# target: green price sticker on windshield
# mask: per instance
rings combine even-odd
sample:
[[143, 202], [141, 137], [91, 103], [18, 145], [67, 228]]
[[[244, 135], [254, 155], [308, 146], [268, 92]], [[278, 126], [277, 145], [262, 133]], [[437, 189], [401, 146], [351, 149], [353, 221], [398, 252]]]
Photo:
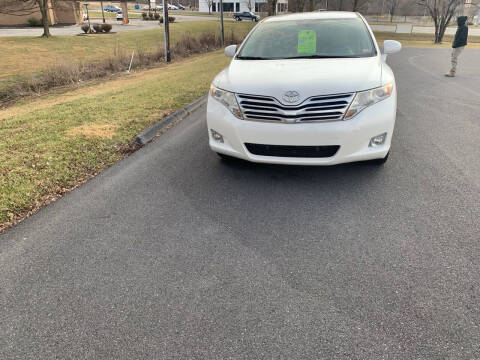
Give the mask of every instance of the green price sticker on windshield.
[[298, 34], [298, 44], [297, 53], [300, 54], [315, 54], [316, 52], [316, 32], [312, 30], [301, 30]]

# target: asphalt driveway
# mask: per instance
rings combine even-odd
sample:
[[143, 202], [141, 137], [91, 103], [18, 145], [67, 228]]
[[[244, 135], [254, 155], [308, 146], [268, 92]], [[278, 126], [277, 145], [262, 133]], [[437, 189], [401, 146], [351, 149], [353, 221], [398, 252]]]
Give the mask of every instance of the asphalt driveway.
[[399, 111], [391, 156], [384, 168], [355, 164], [332, 167], [290, 167], [221, 162], [208, 148], [204, 112], [199, 111], [156, 140], [76, 190], [0, 236], [0, 359], [471, 359], [480, 358], [480, 149], [480, 93], [479, 50], [468, 50], [462, 55], [457, 78], [443, 78], [449, 62], [449, 49], [406, 49], [389, 59], [398, 77]]

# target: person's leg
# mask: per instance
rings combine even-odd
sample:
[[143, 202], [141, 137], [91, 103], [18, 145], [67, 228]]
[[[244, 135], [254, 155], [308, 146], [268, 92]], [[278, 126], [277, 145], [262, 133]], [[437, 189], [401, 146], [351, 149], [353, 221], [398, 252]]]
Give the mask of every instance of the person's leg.
[[455, 76], [456, 70], [457, 70], [458, 58], [464, 47], [453, 48], [451, 55], [451, 68], [450, 72], [445, 75], [449, 76]]

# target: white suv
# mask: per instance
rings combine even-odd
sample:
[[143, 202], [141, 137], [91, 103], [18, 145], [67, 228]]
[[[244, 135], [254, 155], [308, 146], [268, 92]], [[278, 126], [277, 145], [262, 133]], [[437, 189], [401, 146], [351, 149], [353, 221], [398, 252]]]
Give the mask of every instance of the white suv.
[[270, 17], [264, 20], [255, 27], [240, 46], [232, 45], [225, 49], [225, 54], [233, 58], [229, 66], [217, 75], [212, 84], [208, 98], [207, 115], [210, 148], [223, 157], [231, 156], [255, 162], [307, 165], [330, 165], [348, 162], [370, 160], [381, 165], [388, 157], [396, 115], [397, 102], [395, 80], [392, 71], [385, 61], [387, 55], [401, 50], [401, 44], [396, 41], [388, 40], [384, 42], [384, 56], [380, 51], [370, 27], [360, 14], [346, 12], [317, 12]]

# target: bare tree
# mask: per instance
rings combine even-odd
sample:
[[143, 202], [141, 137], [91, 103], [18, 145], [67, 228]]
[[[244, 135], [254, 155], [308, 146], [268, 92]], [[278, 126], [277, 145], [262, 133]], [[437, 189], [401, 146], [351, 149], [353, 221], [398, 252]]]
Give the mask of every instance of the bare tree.
[[208, 7], [209, 14], [211, 14], [211, 9], [214, 1], [212, 0], [204, 0], [206, 3]]
[[435, 27], [435, 43], [437, 44], [442, 42], [445, 31], [453, 16], [454, 16], [457, 9], [463, 2], [462, 0], [418, 0], [418, 4], [425, 7], [429, 15], [432, 19], [434, 23]]
[[291, 2], [291, 6], [289, 3], [289, 10], [293, 11], [294, 12], [302, 12], [305, 10], [306, 0], [294, 0]]
[[50, 25], [50, 20], [48, 14], [49, 0], [35, 0], [35, 1], [40, 9], [40, 10], [42, 17], [42, 21], [44, 32], [42, 36], [43, 37], [49, 37], [51, 36], [49, 27]]
[[399, 0], [388, 0], [387, 3], [387, 8], [389, 12], [390, 16], [390, 22], [393, 22], [394, 15], [395, 15], [399, 4]]
[[468, 16], [468, 20], [472, 22], [474, 21], [474, 17], [477, 15], [479, 15], [480, 17], [480, 0], [472, 0], [470, 4], [465, 4], [465, 10], [464, 15]]
[[271, 16], [276, 14], [276, 9], [278, 0], [268, 0], [268, 16]]
[[352, 0], [352, 11], [355, 12], [360, 11], [364, 9], [365, 9], [366, 5], [368, 4], [369, 0]]
[[51, 37], [49, 29], [50, 23], [50, 19], [48, 15], [49, 5], [52, 2], [49, 0], [2, 0], [0, 3], [0, 13], [7, 14], [15, 16], [24, 16], [36, 13], [39, 9], [42, 17], [42, 22], [44, 30], [42, 37]]
[[249, 9], [250, 12], [255, 11], [255, 6], [256, 0], [246, 0], [246, 4], [248, 9]]

